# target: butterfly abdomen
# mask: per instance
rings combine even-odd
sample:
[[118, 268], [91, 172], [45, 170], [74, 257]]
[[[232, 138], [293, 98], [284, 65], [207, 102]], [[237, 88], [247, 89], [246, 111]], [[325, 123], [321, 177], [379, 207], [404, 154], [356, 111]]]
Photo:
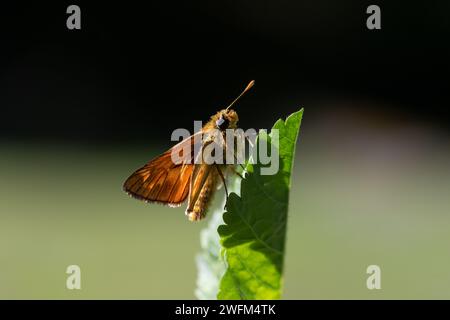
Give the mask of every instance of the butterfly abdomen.
[[216, 189], [217, 181], [215, 175], [210, 175], [206, 181], [205, 184], [201, 190], [196, 202], [195, 203], [191, 210], [189, 207], [186, 210], [186, 214], [190, 221], [196, 221], [200, 220], [204, 218], [210, 202], [211, 198], [213, 194]]

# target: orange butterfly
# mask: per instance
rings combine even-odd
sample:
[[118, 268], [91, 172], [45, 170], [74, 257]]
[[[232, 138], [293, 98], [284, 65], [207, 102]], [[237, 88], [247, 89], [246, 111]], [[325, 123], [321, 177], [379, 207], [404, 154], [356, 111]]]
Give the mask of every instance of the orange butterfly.
[[[124, 190], [131, 196], [147, 202], [155, 202], [175, 207], [179, 206], [188, 198], [188, 204], [185, 212], [191, 222], [204, 218], [210, 201], [220, 182], [224, 185], [226, 193], [228, 194], [224, 176], [225, 170], [234, 168], [234, 164], [221, 164], [196, 161], [196, 157], [206, 157], [203, 151], [207, 145], [215, 141], [210, 138], [203, 139], [205, 136], [209, 137], [211, 132], [219, 132], [224, 142], [226, 129], [237, 129], [238, 116], [236, 112], [230, 108], [238, 99], [254, 85], [254, 81], [251, 81], [239, 96], [225, 109], [218, 112], [202, 127], [201, 131], [185, 139], [161, 155], [150, 161], [143, 167], [135, 171], [125, 182], [123, 186]], [[173, 153], [179, 155], [181, 161], [174, 162], [172, 158]], [[200, 146], [200, 153], [196, 156], [195, 151]], [[225, 145], [221, 145], [222, 151], [226, 152]], [[192, 152], [183, 152], [190, 149]]]

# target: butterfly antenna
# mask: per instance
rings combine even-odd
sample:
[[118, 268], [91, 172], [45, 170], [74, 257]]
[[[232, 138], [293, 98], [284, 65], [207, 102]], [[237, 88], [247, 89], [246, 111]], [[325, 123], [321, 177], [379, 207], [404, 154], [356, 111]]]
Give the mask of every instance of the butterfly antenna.
[[232, 102], [231, 103], [225, 110], [227, 110], [235, 104], [248, 90], [252, 88], [255, 82], [254, 80], [250, 81], [249, 83], [239, 96]]

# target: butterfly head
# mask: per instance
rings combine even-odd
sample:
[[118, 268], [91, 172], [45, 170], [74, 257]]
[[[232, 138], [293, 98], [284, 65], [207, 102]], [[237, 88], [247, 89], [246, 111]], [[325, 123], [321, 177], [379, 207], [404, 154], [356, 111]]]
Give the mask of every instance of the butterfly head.
[[235, 110], [231, 109], [231, 108], [249, 89], [253, 87], [254, 83], [254, 80], [252, 80], [236, 99], [234, 99], [228, 107], [220, 111], [214, 116], [212, 118], [212, 122], [215, 127], [223, 132], [227, 129], [237, 129], [237, 123], [239, 119], [237, 114]]
[[237, 112], [231, 109], [225, 109], [220, 111], [219, 111], [216, 116], [215, 124], [217, 129], [224, 131], [227, 129], [233, 129], [237, 128], [238, 117]]

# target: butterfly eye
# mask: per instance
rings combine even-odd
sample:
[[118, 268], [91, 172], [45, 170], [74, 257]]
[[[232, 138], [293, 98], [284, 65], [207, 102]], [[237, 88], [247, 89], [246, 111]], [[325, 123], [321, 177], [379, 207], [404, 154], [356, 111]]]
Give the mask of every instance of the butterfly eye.
[[223, 130], [227, 129], [229, 124], [229, 120], [224, 118], [223, 116], [219, 116], [221, 117], [216, 121], [216, 125], [218, 129]]

